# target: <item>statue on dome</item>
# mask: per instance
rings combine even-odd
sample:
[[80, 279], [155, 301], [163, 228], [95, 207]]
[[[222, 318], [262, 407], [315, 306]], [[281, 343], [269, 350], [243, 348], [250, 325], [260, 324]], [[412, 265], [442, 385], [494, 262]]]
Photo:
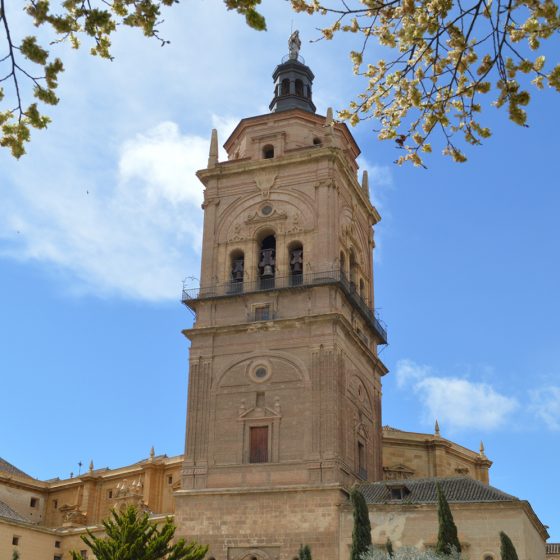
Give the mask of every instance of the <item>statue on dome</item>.
[[301, 41], [299, 35], [299, 31], [295, 30], [290, 36], [288, 41], [289, 51], [289, 60], [298, 60], [299, 51], [301, 47]]

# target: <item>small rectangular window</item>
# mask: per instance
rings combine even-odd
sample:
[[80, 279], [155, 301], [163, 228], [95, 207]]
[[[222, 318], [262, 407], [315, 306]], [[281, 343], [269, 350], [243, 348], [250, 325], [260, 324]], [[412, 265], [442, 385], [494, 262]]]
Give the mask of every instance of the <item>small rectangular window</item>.
[[81, 550], [80, 553], [81, 558], [83, 559], [87, 559], [88, 555], [88, 554], [87, 550]]
[[15, 535], [12, 538], [12, 544], [13, 546], [17, 546], [19, 545], [20, 537]]
[[258, 427], [250, 427], [250, 463], [264, 463], [268, 462], [268, 426], [262, 426]]
[[57, 541], [59, 540], [55, 541], [55, 548], [61, 548], [61, 541]]
[[173, 476], [169, 475], [167, 480], [169, 485], [173, 484]]
[[113, 494], [112, 490], [108, 490], [107, 493], [107, 497], [108, 499], [112, 499], [113, 495]]
[[397, 488], [393, 488], [390, 490], [391, 494], [391, 499], [394, 500], [402, 500], [404, 496], [404, 493], [403, 488], [399, 487]]
[[53, 560], [62, 560], [62, 556], [60, 555], [54, 555]]
[[30, 500], [30, 507], [35, 508], [38, 506], [38, 498], [32, 497]]
[[255, 321], [266, 321], [270, 320], [270, 306], [268, 305], [262, 305], [264, 306], [259, 306], [255, 308]]
[[358, 464], [359, 476], [364, 479], [367, 479], [367, 468], [366, 459], [365, 446], [362, 442], [358, 442]]
[[53, 501], [53, 509], [57, 509], [58, 507], [58, 501], [59, 500], [55, 499]]

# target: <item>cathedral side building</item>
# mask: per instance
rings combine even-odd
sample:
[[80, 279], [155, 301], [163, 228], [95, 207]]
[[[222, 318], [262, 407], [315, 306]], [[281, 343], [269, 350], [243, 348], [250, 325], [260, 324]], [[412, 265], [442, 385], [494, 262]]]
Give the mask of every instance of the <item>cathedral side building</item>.
[[290, 39], [290, 54], [274, 69], [274, 93], [268, 114], [243, 119], [225, 142], [228, 161], [218, 161], [218, 136], [213, 130], [207, 168], [196, 173], [204, 187], [204, 222], [200, 287], [183, 291], [183, 301], [196, 316], [192, 327], [183, 332], [190, 341], [188, 406], [184, 455], [170, 458], [154, 454], [136, 464], [112, 470], [91, 468], [84, 474], [65, 480], [37, 481], [0, 459], [0, 560], [10, 560], [13, 549], [20, 551], [21, 560], [63, 560], [71, 549], [86, 550], [79, 537], [86, 529], [101, 532], [100, 522], [112, 509], [135, 503], [157, 519], [173, 514], [178, 534], [209, 545], [208, 560], [294, 560], [301, 544], [310, 544], [314, 557], [324, 560], [346, 560], [353, 532], [348, 490], [359, 484], [370, 510], [374, 543], [384, 544], [389, 536], [396, 546], [433, 547], [437, 533], [436, 480], [442, 484], [459, 528], [459, 536], [471, 560], [498, 560], [500, 529], [508, 532], [523, 560], [544, 560], [548, 533], [527, 502], [489, 486], [490, 461], [482, 448], [476, 453], [442, 437], [437, 423], [434, 434], [407, 432], [382, 425], [382, 377], [388, 372], [378, 355], [379, 346], [387, 344], [387, 331], [375, 312], [373, 255], [375, 246], [374, 227], [381, 218], [371, 202], [367, 172], [358, 180], [358, 147], [347, 126], [334, 122], [330, 108], [325, 116], [317, 115], [312, 93], [314, 74], [299, 56], [297, 32]]

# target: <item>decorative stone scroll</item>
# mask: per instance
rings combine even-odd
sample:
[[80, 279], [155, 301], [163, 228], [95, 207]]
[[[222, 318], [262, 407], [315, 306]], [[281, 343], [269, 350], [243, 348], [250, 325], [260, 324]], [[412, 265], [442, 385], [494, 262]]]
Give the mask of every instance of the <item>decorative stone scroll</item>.
[[261, 192], [263, 200], [264, 199], [268, 198], [270, 194], [270, 191], [274, 185], [274, 183], [278, 173], [276, 169], [272, 169], [270, 170], [262, 170], [255, 173], [254, 178], [257, 187]]
[[258, 212], [255, 212], [248, 214], [245, 220], [245, 224], [266, 223], [277, 220], [286, 220], [288, 217], [287, 212], [284, 210], [273, 209], [271, 213], [265, 216], [260, 215]]
[[77, 504], [75, 505], [64, 505], [59, 508], [59, 510], [63, 515], [64, 525], [68, 526], [85, 525], [87, 524], [87, 517], [86, 513], [82, 512]]

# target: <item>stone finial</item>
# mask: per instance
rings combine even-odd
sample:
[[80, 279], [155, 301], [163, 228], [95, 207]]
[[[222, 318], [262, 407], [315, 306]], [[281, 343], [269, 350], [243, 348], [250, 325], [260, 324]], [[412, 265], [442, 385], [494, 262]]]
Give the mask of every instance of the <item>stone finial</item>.
[[326, 132], [325, 143], [328, 146], [332, 146], [333, 142], [333, 132], [334, 124], [333, 111], [330, 106], [327, 110], [324, 127], [326, 128]]
[[208, 164], [207, 166], [209, 169], [215, 167], [218, 162], [218, 135], [216, 129], [212, 129], [211, 135], [211, 139], [209, 153]]
[[481, 441], [480, 444], [480, 448], [479, 453], [481, 457], [484, 457], [485, 455], [485, 450], [483, 441]]
[[367, 170], [363, 170], [362, 181], [362, 188], [368, 200], [370, 195], [369, 190], [369, 179]]
[[328, 127], [332, 127], [334, 122], [333, 115], [333, 110], [330, 106], [328, 109], [327, 107], [327, 112], [325, 122], [325, 126]]
[[90, 460], [89, 469], [90, 474], [92, 471], [93, 473], [94, 467], [94, 465], [93, 460]]
[[150, 460], [153, 460], [155, 456], [155, 453], [154, 446], [151, 446], [150, 452], [149, 454]]
[[434, 428], [436, 437], [437, 436], [440, 436], [440, 429], [439, 424], [437, 419], [436, 418], [435, 424], [435, 428]]

